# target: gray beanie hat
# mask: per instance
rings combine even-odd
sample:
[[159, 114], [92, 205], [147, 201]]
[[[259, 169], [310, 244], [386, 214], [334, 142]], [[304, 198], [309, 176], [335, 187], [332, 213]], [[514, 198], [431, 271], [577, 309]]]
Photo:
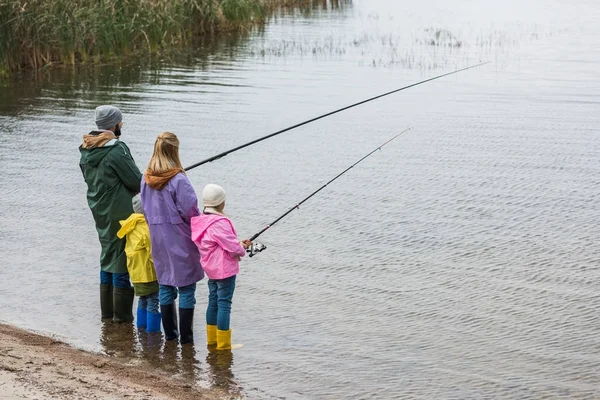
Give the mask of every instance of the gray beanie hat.
[[109, 105], [104, 105], [96, 108], [95, 111], [95, 121], [98, 129], [109, 129], [115, 127], [118, 123], [122, 121], [122, 114], [119, 108]]
[[142, 205], [141, 198], [139, 194], [138, 194], [132, 198], [132, 203], [133, 209], [135, 213], [142, 213], [143, 215], [143, 210]]

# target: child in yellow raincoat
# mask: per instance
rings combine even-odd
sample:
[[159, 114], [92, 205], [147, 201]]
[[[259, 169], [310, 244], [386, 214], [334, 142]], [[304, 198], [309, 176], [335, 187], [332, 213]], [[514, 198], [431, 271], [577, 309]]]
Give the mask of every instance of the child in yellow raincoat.
[[121, 228], [116, 235], [120, 238], [126, 237], [125, 251], [127, 258], [127, 268], [135, 291], [135, 295], [139, 297], [136, 322], [137, 328], [146, 328], [146, 332], [160, 332], [161, 315], [159, 311], [159, 287], [151, 253], [151, 246], [149, 228], [144, 217], [141, 200], [139, 194], [132, 198], [133, 212], [128, 219], [120, 221]]

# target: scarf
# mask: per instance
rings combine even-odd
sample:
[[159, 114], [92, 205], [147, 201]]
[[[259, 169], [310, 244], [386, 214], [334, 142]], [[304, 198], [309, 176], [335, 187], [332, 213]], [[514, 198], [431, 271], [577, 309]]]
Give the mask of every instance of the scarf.
[[154, 189], [158, 190], [162, 190], [174, 176], [181, 172], [182, 172], [183, 174], [184, 170], [178, 167], [176, 167], [162, 172], [148, 171], [144, 174], [144, 178], [147, 185]]
[[82, 148], [88, 149], [92, 149], [103, 146], [110, 141], [117, 138], [113, 132], [107, 131], [103, 131], [102, 133], [96, 134], [89, 134], [83, 135], [83, 141]]

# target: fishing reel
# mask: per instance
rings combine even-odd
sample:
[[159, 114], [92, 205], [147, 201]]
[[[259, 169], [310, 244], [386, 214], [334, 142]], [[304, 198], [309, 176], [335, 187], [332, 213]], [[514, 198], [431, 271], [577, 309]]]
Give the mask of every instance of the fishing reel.
[[263, 244], [258, 242], [253, 242], [253, 244], [246, 250], [250, 258], [257, 254], [261, 252], [267, 248], [266, 245]]

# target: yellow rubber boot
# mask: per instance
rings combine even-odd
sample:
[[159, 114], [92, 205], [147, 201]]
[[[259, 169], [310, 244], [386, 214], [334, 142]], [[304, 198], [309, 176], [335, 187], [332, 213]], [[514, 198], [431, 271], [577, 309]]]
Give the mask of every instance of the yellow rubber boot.
[[217, 342], [217, 350], [229, 350], [232, 348], [231, 343], [231, 329], [227, 330], [218, 330], [218, 328], [216, 332]]
[[207, 345], [216, 345], [217, 343], [217, 326], [215, 325], [208, 325], [207, 323], [206, 327], [207, 339]]

